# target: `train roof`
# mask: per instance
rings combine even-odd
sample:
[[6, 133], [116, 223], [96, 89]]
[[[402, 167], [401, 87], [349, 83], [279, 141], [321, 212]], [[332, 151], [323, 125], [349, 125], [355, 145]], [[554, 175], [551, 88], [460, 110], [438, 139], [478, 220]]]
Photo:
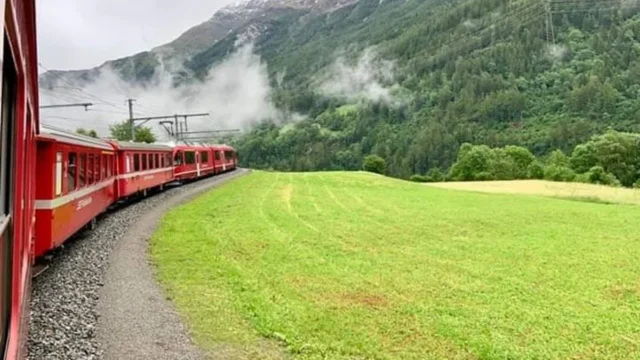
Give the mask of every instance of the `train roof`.
[[236, 150], [232, 147], [228, 145], [224, 144], [219, 144], [221, 145], [212, 145], [212, 147], [215, 147], [220, 148], [224, 150], [230, 150], [234, 151]]
[[40, 125], [40, 133], [37, 138], [42, 141], [53, 141], [76, 145], [98, 148], [113, 151], [114, 149], [110, 143], [104, 140], [91, 137], [75, 133], [62, 129], [48, 125]]
[[119, 150], [127, 150], [150, 151], [171, 151], [172, 147], [168, 145], [164, 144], [158, 144], [154, 143], [150, 144], [148, 143], [132, 142], [112, 140], [109, 140], [110, 143]]

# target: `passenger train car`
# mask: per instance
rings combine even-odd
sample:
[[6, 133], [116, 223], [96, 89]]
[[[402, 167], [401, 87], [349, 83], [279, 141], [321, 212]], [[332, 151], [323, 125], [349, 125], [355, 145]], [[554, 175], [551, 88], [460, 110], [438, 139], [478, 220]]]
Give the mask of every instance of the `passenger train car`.
[[3, 45], [0, 54], [2, 70], [1, 110], [0, 121], [0, 345], [4, 359], [16, 359], [24, 357], [26, 353], [24, 346], [26, 340], [29, 311], [31, 268], [33, 255], [32, 246], [35, 222], [35, 175], [36, 137], [38, 130], [38, 99], [35, 0], [4, 0], [0, 9], [0, 17], [2, 21]]
[[94, 224], [98, 215], [104, 212], [117, 199], [116, 174], [115, 168], [116, 152], [109, 142], [66, 132], [55, 128], [42, 126], [40, 135], [37, 140], [38, 176], [36, 183], [36, 222], [35, 257], [40, 257], [50, 250], [59, 246], [72, 235], [89, 223]]
[[208, 158], [208, 148], [199, 144], [189, 144], [183, 143], [175, 145], [173, 150], [174, 172], [174, 176], [178, 181], [191, 180], [202, 176], [203, 172], [203, 159]]
[[140, 194], [146, 195], [148, 190], [155, 189], [161, 189], [168, 183], [173, 181], [173, 168], [171, 160], [173, 149], [167, 145], [136, 143], [131, 143], [114, 141], [110, 141], [114, 149], [117, 153], [117, 168], [115, 169], [118, 174], [116, 192], [118, 199], [124, 199], [133, 195]]

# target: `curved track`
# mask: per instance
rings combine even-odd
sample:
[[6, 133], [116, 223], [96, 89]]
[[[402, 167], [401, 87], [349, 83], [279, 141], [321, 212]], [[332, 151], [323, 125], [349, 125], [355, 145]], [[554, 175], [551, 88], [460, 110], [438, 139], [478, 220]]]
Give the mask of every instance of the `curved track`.
[[166, 210], [228, 180], [247, 173], [247, 170], [239, 170], [168, 190], [123, 208], [105, 217], [94, 231], [70, 241], [66, 247], [59, 251], [51, 262], [48, 270], [34, 280], [31, 304], [30, 330], [28, 344], [28, 359], [197, 359], [200, 355], [191, 344], [178, 316], [155, 283], [152, 271], [147, 261], [147, 241], [159, 219]]

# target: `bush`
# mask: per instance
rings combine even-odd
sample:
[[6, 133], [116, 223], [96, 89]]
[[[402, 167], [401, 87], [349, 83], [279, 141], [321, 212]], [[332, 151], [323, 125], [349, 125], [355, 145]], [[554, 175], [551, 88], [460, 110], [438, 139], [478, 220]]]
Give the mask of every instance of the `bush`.
[[431, 182], [432, 180], [430, 177], [421, 175], [413, 175], [410, 177], [410, 181], [422, 183]]
[[492, 149], [485, 145], [473, 145], [466, 143], [460, 147], [457, 160], [450, 169], [449, 177], [456, 181], [468, 181], [477, 180], [477, 175], [483, 172], [491, 172], [492, 155], [493, 155]]
[[495, 176], [492, 173], [488, 172], [484, 171], [486, 172], [481, 172], [476, 174], [475, 176], [475, 180], [480, 181], [484, 181], [495, 180]]
[[543, 164], [539, 161], [535, 160], [528, 166], [527, 171], [527, 178], [532, 179], [543, 179], [544, 177], [544, 168]]
[[[492, 155], [490, 165], [490, 174], [492, 175], [491, 179], [498, 180], [514, 180], [517, 166], [513, 158], [509, 156], [505, 150], [501, 148], [497, 148], [492, 150]], [[487, 177], [484, 174], [483, 177]], [[479, 175], [481, 174], [477, 174], [476, 177]]]
[[516, 179], [522, 179], [527, 178], [529, 173], [528, 171], [531, 164], [536, 161], [535, 156], [526, 148], [518, 146], [506, 146], [504, 149], [506, 154], [512, 159], [514, 164], [513, 173], [513, 177]]
[[438, 168], [432, 168], [427, 172], [426, 176], [428, 179], [429, 177], [431, 182], [441, 182], [445, 181], [445, 176], [443, 172]]
[[563, 167], [567, 167], [570, 165], [570, 161], [568, 157], [560, 150], [554, 150], [549, 156], [547, 159], [546, 164], [549, 166]]
[[620, 186], [620, 181], [612, 174], [605, 171], [603, 167], [599, 166], [593, 166], [586, 174], [586, 179], [589, 183], [596, 184], [608, 185], [613, 186]]
[[364, 158], [364, 170], [370, 172], [380, 174], [384, 174], [386, 165], [384, 159], [379, 156], [375, 155], [370, 155]]
[[549, 165], [544, 167], [544, 179], [546, 180], [566, 182], [570, 182], [575, 180], [576, 176], [575, 172], [567, 166]]

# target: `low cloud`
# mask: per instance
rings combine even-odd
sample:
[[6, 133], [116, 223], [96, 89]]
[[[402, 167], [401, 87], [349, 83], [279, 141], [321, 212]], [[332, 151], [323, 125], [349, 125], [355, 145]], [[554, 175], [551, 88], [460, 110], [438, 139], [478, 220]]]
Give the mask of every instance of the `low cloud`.
[[[42, 111], [43, 122], [73, 130], [79, 127], [96, 130], [102, 136], [108, 136], [108, 125], [128, 119], [128, 111], [125, 102], [125, 98], [135, 98], [134, 108], [136, 117], [140, 117], [199, 112], [211, 113], [208, 117], [189, 119], [189, 130], [239, 129], [244, 130], [263, 120], [282, 121], [282, 115], [271, 102], [271, 92], [266, 65], [259, 56], [254, 53], [252, 43], [240, 47], [232, 54], [210, 70], [204, 80], [176, 86], [174, 82], [175, 71], [181, 67], [176, 64], [162, 64], [156, 69], [154, 78], [145, 85], [135, 84], [125, 81], [111, 69], [103, 68], [93, 82], [85, 83], [69, 79], [56, 81], [52, 89], [41, 89], [42, 104], [56, 104], [74, 102], [91, 102], [95, 104], [87, 113], [82, 109], [56, 109]], [[157, 122], [149, 123], [160, 139], [168, 139], [167, 135]]]
[[389, 103], [393, 102], [392, 90], [394, 78], [395, 63], [391, 61], [380, 59], [377, 54], [373, 49], [367, 49], [362, 54], [355, 62], [348, 62], [343, 55], [338, 58], [319, 79], [319, 88], [320, 92], [328, 96], [343, 98], [349, 101], [357, 101], [366, 100], [374, 102], [378, 102]]
[[548, 58], [553, 61], [558, 62], [563, 60], [568, 53], [568, 50], [566, 46], [558, 44], [551, 44], [546, 46], [545, 53]]

